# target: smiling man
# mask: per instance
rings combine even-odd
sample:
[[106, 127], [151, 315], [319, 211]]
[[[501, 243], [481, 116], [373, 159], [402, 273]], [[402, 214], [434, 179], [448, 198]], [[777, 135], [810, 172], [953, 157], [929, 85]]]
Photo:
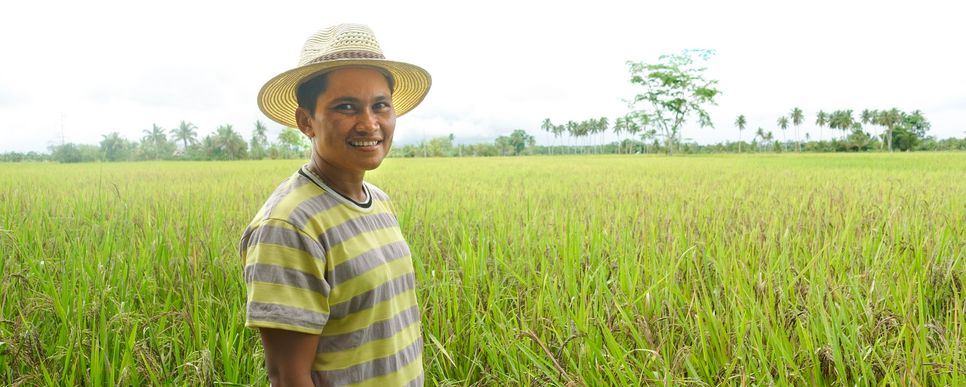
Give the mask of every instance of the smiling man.
[[275, 190], [245, 230], [240, 245], [247, 291], [246, 326], [260, 330], [269, 378], [273, 386], [304, 386], [367, 385], [390, 386], [423, 384], [421, 323], [415, 292], [415, 277], [409, 248], [402, 235], [387, 194], [364, 180], [365, 172], [377, 168], [390, 151], [396, 119], [420, 103], [428, 91], [432, 80], [426, 70], [410, 64], [385, 60], [374, 36], [367, 26], [344, 24], [325, 29], [308, 38], [298, 66], [269, 80], [258, 95], [259, 107], [270, 118], [284, 125], [298, 128], [312, 141], [312, 158]]

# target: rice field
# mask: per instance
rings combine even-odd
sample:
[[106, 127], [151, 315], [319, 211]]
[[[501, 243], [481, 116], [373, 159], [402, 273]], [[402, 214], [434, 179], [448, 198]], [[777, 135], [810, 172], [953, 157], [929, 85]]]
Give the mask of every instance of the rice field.
[[[390, 159], [367, 177], [396, 199], [400, 222], [414, 253], [425, 343], [424, 361], [428, 385], [460, 386], [479, 385], [966, 385], [966, 153], [894, 154], [654, 156], [570, 156], [470, 159]], [[244, 327], [244, 286], [237, 246], [241, 232], [268, 194], [303, 162], [271, 161], [0, 165], [0, 385], [267, 385], [258, 334]]]

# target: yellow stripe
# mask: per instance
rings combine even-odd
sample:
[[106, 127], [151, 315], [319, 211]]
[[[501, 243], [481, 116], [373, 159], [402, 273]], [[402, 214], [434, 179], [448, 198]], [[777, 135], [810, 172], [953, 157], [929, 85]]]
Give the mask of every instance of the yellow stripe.
[[329, 258], [334, 266], [345, 262], [379, 246], [380, 247], [395, 242], [403, 240], [403, 237], [399, 228], [395, 226], [359, 234], [337, 245], [330, 247]]
[[[361, 364], [392, 355], [413, 344], [419, 337], [421, 327], [420, 324], [414, 323], [390, 337], [368, 342], [358, 347], [341, 352], [321, 353], [316, 356], [314, 370], [338, 370]], [[358, 355], [365, 355], [364, 358]]]
[[328, 314], [329, 312], [329, 306], [327, 301], [324, 296], [311, 290], [270, 283], [258, 282], [252, 282], [248, 287], [248, 301], [252, 302], [272, 304], [277, 304], [299, 308], [314, 312]]
[[417, 358], [402, 368], [394, 372], [365, 380], [359, 383], [353, 384], [348, 386], [361, 387], [371, 387], [394, 386], [406, 384], [414, 379], [423, 372], [422, 362], [422, 358]]
[[249, 328], [269, 328], [278, 329], [316, 335], [318, 335], [322, 330], [313, 329], [302, 326], [280, 323], [271, 321], [255, 320], [246, 320], [245, 326]]
[[[311, 183], [307, 184], [304, 184], [294, 189], [283, 197], [272, 210], [270, 216], [275, 218], [288, 219], [296, 208], [306, 200], [318, 195], [322, 189]], [[296, 179], [291, 179], [293, 185]]]
[[349, 302], [354, 297], [374, 289], [403, 275], [412, 273], [414, 270], [412, 266], [411, 259], [404, 257], [376, 267], [347, 281], [340, 283], [333, 287], [330, 296], [331, 301], [333, 305]]
[[415, 290], [412, 289], [376, 304], [371, 308], [362, 310], [348, 315], [342, 318], [329, 320], [323, 333], [323, 336], [329, 336], [342, 334], [351, 332], [368, 327], [374, 323], [392, 318], [399, 313], [417, 305]]
[[[384, 206], [377, 206], [374, 204], [372, 211], [364, 212], [359, 212], [341, 204], [315, 214], [305, 223], [308, 225], [319, 225], [320, 230], [316, 230], [321, 233], [327, 231], [322, 225], [333, 227], [340, 225], [352, 219], [370, 215], [374, 215], [378, 214], [387, 213], [388, 209]], [[378, 201], [374, 200], [374, 203]]]
[[247, 266], [257, 264], [274, 265], [299, 271], [313, 276], [320, 279], [324, 278], [324, 261], [314, 257], [309, 253], [299, 249], [278, 245], [265, 243], [261, 243], [250, 247], [246, 253], [245, 261]]

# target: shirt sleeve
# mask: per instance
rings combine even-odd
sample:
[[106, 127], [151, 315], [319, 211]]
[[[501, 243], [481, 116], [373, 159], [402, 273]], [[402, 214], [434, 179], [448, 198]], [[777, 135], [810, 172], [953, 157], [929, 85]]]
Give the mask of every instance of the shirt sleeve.
[[321, 243], [314, 237], [284, 220], [269, 218], [250, 226], [244, 233], [240, 247], [244, 265], [244, 275], [247, 289], [246, 326], [254, 328], [274, 328], [319, 335], [329, 318], [329, 301], [330, 287], [324, 278], [326, 253]]

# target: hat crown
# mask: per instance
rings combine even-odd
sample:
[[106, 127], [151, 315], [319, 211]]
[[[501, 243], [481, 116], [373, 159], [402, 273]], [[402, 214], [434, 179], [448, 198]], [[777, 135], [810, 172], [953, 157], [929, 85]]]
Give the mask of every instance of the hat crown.
[[368, 26], [357, 24], [340, 24], [319, 31], [308, 38], [303, 48], [298, 64], [300, 66], [327, 61], [342, 59], [385, 59], [376, 37]]

